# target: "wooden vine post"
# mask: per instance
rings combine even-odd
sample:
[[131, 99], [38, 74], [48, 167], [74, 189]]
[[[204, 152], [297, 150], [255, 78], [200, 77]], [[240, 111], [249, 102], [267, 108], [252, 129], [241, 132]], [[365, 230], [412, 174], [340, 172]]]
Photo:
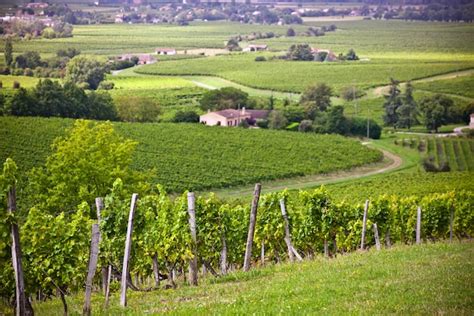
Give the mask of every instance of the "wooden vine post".
[[363, 220], [362, 233], [361, 240], [361, 244], [360, 249], [363, 250], [364, 250], [365, 242], [366, 226], [367, 222], [367, 216], [369, 205], [369, 200], [366, 200], [364, 209]]
[[92, 230], [91, 243], [89, 265], [88, 272], [86, 282], [85, 296], [85, 300], [83, 308], [83, 315], [87, 315], [87, 316], [91, 315], [91, 303], [92, 285], [97, 266], [99, 250], [100, 233], [98, 224], [92, 224]]
[[450, 242], [452, 242], [453, 236], [453, 230], [454, 214], [454, 209], [451, 210], [450, 219]]
[[416, 244], [420, 244], [421, 242], [421, 207], [418, 207], [417, 210], [417, 214], [416, 231]]
[[222, 241], [222, 249], [220, 255], [220, 263], [221, 273], [222, 275], [226, 275], [227, 273], [227, 245], [224, 233], [223, 231], [221, 239]]
[[[17, 224], [13, 222], [11, 225], [11, 232], [12, 244], [11, 248], [12, 256], [12, 261], [15, 277], [16, 310], [16, 316], [30, 315], [34, 315], [34, 311], [28, 301], [25, 293], [24, 278], [22, 263], [22, 255], [20, 242], [19, 229]], [[8, 193], [7, 209], [9, 214], [12, 215], [16, 212], [16, 190], [14, 184], [10, 189]]]
[[294, 260], [293, 246], [292, 246], [290, 230], [289, 225], [289, 221], [286, 209], [285, 201], [284, 199], [280, 199], [280, 207], [282, 215], [284, 221], [285, 237], [285, 242], [287, 246], [288, 250], [288, 254], [290, 261], [291, 262], [295, 261]]
[[256, 183], [251, 208], [249, 225], [247, 242], [246, 245], [246, 250], [244, 260], [243, 270], [247, 272], [250, 268], [250, 265], [252, 253], [252, 248], [255, 230], [257, 211], [258, 205], [261, 189], [261, 183]]
[[192, 251], [193, 257], [190, 261], [189, 266], [189, 281], [190, 285], [198, 286], [198, 271], [197, 256], [198, 258], [197, 249], [197, 236], [196, 227], [195, 204], [195, 195], [192, 191], [187, 194], [188, 207], [189, 223], [192, 241]]
[[112, 266], [110, 265], [109, 264], [107, 272], [107, 276], [105, 298], [105, 305], [104, 303], [105, 308], [107, 308], [109, 304], [110, 290], [111, 277], [112, 271]]
[[[101, 215], [101, 211], [103, 210], [104, 206], [103, 198], [99, 197], [95, 199], [96, 210], [97, 214], [97, 221], [99, 225], [99, 229], [100, 231]], [[107, 277], [107, 266], [106, 268], [105, 266], [101, 268], [102, 280], [102, 289], [105, 295], [106, 292], [107, 282], [108, 275]], [[100, 244], [101, 238], [100, 240], [99, 238], [99, 246]]]
[[120, 304], [122, 307], [126, 307], [127, 303], [126, 293], [127, 289], [127, 279], [129, 268], [129, 261], [132, 243], [133, 220], [136, 208], [137, 198], [138, 200], [138, 194], [134, 193], [132, 196], [130, 209], [129, 216], [127, 231], [122, 269], [121, 284], [121, 289]]
[[376, 250], [381, 250], [381, 246], [379, 236], [378, 228], [376, 223], [374, 223], [373, 226], [374, 235], [375, 239], [376, 246]]

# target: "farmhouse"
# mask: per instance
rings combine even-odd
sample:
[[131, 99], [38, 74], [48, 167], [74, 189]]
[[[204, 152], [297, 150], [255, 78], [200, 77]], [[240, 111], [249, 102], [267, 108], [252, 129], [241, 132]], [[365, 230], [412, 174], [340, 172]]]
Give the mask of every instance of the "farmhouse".
[[317, 61], [330, 61], [330, 62], [338, 60], [336, 55], [333, 51], [326, 49], [312, 48], [311, 51]]
[[267, 45], [259, 45], [254, 44], [250, 45], [242, 50], [245, 52], [250, 52], [265, 51], [269, 48], [268, 47]]
[[209, 112], [205, 114], [200, 116], [200, 123], [210, 126], [238, 126], [241, 122], [245, 120], [250, 123], [252, 123], [261, 120], [267, 119], [270, 112], [269, 110], [247, 110], [243, 107], [242, 110], [231, 109], [227, 109], [215, 112]]
[[150, 54], [125, 54], [121, 56], [120, 55], [119, 60], [131, 60], [133, 57], [137, 57], [138, 59], [138, 64], [141, 65], [148, 64], [152, 64], [156, 62], [157, 61], [155, 57]]
[[161, 55], [176, 55], [177, 53], [176, 49], [170, 48], [156, 48], [155, 51], [156, 54]]

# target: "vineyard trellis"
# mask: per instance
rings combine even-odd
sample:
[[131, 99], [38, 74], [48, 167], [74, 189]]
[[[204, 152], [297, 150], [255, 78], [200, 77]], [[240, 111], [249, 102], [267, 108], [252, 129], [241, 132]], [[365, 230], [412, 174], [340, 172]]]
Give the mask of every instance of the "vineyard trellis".
[[[173, 200], [160, 185], [130, 203], [130, 194], [121, 180], [117, 178], [109, 194], [103, 199], [103, 207], [98, 214], [100, 230], [98, 264], [98, 269], [107, 272], [104, 282], [97, 275], [93, 282], [97, 285], [102, 284], [108, 293], [116, 288], [114, 281], [120, 281], [127, 288], [138, 291], [158, 289], [161, 279], [168, 279], [167, 287], [176, 287], [176, 278], [182, 276], [186, 281], [186, 270], [190, 261], [196, 260], [198, 264], [216, 276], [244, 267], [246, 248], [251, 210], [255, 211], [255, 225], [253, 249], [249, 254], [248, 266], [270, 262], [281, 262], [295, 255], [299, 259], [309, 259], [324, 252], [328, 257], [358, 249], [361, 245], [364, 209], [367, 213], [365, 226], [375, 228], [365, 230], [364, 245], [369, 248], [376, 245], [376, 235], [385, 236], [387, 246], [396, 243], [414, 244], [418, 238], [433, 241], [452, 237], [469, 238], [474, 235], [474, 191], [464, 191], [406, 197], [383, 195], [372, 199], [365, 205], [346, 202], [335, 202], [324, 187], [291, 195], [286, 191], [261, 195], [256, 189], [253, 205], [237, 203], [229, 204], [212, 194], [191, 199], [194, 195], [188, 191]], [[55, 295], [55, 289], [66, 307], [66, 294], [84, 289], [90, 252], [92, 226], [96, 220], [91, 218], [90, 206], [86, 203], [81, 203], [74, 212], [60, 214], [56, 216], [45, 214], [37, 209], [31, 209], [25, 223], [20, 226], [21, 243], [24, 250], [25, 274], [25, 287], [28, 293], [38, 293], [36, 299], [40, 300]], [[0, 261], [1, 275], [6, 277], [1, 280], [1, 294], [5, 299], [14, 297], [11, 264]], [[124, 247], [129, 236], [129, 268], [124, 269]], [[189, 221], [191, 208], [195, 213], [195, 239]], [[131, 209], [134, 209], [133, 232], [128, 232]], [[6, 187], [1, 180], [1, 197], [5, 201]], [[9, 225], [10, 221], [2, 221], [2, 230]], [[152, 277], [156, 280], [151, 287], [148, 279]], [[422, 212], [422, 218], [417, 214], [418, 207]], [[102, 208], [102, 204], [97, 201], [98, 209]], [[9, 240], [1, 240], [6, 245]]]

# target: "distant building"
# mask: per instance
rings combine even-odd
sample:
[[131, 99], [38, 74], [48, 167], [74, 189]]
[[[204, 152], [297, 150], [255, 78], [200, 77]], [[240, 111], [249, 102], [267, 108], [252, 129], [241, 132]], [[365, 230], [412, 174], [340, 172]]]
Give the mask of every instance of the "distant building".
[[156, 54], [161, 55], [176, 55], [177, 53], [176, 49], [172, 48], [156, 48], [155, 51]]
[[121, 56], [120, 55], [119, 60], [130, 60], [134, 57], [137, 57], [138, 59], [138, 63], [139, 65], [150, 64], [157, 62], [157, 59], [151, 54], [125, 54]]
[[247, 110], [243, 107], [242, 110], [231, 109], [227, 109], [219, 111], [213, 112], [209, 112], [205, 114], [200, 116], [200, 123], [210, 126], [239, 126], [240, 123], [245, 120], [248, 122], [253, 123], [257, 121], [267, 119], [270, 112], [269, 110]]
[[252, 52], [265, 51], [269, 48], [268, 47], [267, 45], [260, 45], [252, 44], [250, 45], [244, 49], [242, 50], [245, 52]]
[[320, 56], [324, 54], [326, 56], [324, 61], [335, 61], [337, 60], [337, 56], [333, 51], [326, 49], [312, 48], [311, 50], [313, 55], [315, 56], [315, 60], [317, 60], [317, 56], [319, 55]]
[[36, 3], [29, 3], [25, 6], [26, 8], [37, 9], [44, 9], [48, 7], [48, 3], [40, 2]]

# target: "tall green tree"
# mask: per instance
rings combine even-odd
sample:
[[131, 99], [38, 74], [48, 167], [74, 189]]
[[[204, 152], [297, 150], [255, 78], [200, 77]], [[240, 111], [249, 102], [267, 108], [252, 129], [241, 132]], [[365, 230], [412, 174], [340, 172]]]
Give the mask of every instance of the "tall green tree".
[[400, 94], [401, 92], [399, 88], [399, 81], [392, 78], [389, 80], [391, 81], [388, 95], [385, 95], [385, 100], [384, 107], [385, 113], [383, 116], [383, 118], [385, 125], [390, 126], [396, 128], [399, 120], [399, 116], [397, 110], [402, 104], [402, 100]]
[[409, 80], [406, 85], [406, 90], [403, 98], [402, 99], [403, 103], [397, 110], [398, 118], [399, 116], [398, 125], [399, 127], [411, 129], [412, 126], [419, 123], [418, 117], [419, 113], [416, 102], [413, 96], [413, 86]]
[[312, 53], [311, 47], [307, 44], [295, 44], [297, 45], [292, 45], [289, 49], [287, 53], [287, 59], [297, 61], [310, 61], [314, 60], [314, 56]]
[[6, 41], [5, 39], [5, 49], [4, 53], [5, 61], [6, 64], [9, 68], [12, 64], [13, 60], [13, 52], [12, 41], [10, 37], [7, 37]]
[[420, 103], [420, 109], [423, 115], [424, 121], [426, 126], [428, 130], [438, 132], [438, 128], [444, 124], [450, 122], [451, 118], [451, 113], [453, 109], [454, 105], [453, 100], [441, 94], [437, 94], [435, 96], [422, 99]]
[[306, 108], [307, 117], [313, 120], [316, 116], [318, 111], [323, 112], [327, 110], [331, 105], [331, 96], [333, 95], [332, 88], [324, 83], [320, 83], [307, 87], [303, 93], [300, 99], [300, 103]]
[[34, 206], [43, 211], [55, 214], [72, 210], [84, 201], [92, 205], [96, 197], [102, 197], [106, 195], [116, 179], [121, 178], [126, 186], [135, 186], [134, 189], [139, 189], [137, 184], [141, 178], [139, 173], [134, 171], [130, 168], [133, 153], [137, 143], [131, 140], [124, 138], [116, 133], [111, 123], [95, 123], [78, 119], [65, 137], [60, 137], [54, 141], [52, 148], [53, 152], [47, 159], [44, 167], [33, 169], [29, 176], [28, 196], [31, 200], [29, 204]]
[[219, 89], [215, 90], [211, 90], [203, 94], [203, 95], [200, 101], [200, 106], [203, 111], [211, 110], [234, 109], [245, 106], [249, 107], [248, 104], [248, 94], [238, 89], [231, 87], [226, 87]]
[[94, 90], [97, 89], [101, 81], [104, 80], [106, 74], [108, 70], [106, 64], [95, 59], [90, 58], [82, 56], [76, 56], [68, 62], [66, 69], [66, 81], [70, 81], [77, 84], [81, 84], [86, 86], [86, 87]]

